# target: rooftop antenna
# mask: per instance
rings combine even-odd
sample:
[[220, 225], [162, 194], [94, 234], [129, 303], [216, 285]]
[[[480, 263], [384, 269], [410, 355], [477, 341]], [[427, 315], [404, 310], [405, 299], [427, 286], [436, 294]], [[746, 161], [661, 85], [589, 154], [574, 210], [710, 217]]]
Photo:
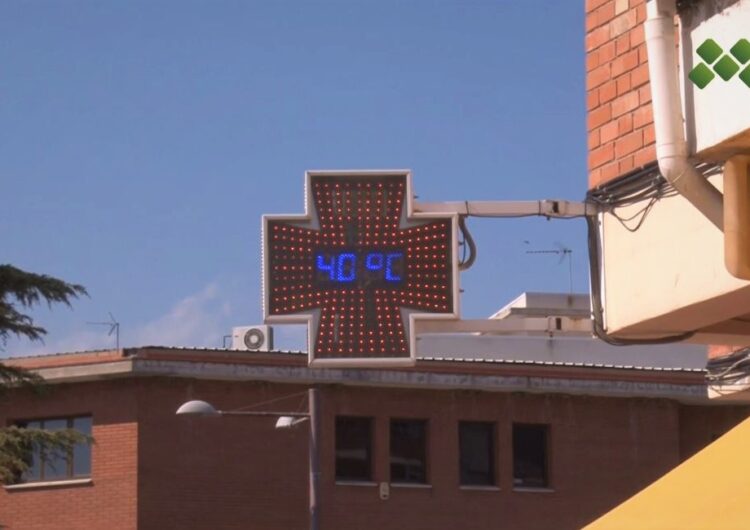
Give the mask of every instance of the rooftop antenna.
[[[561, 256], [557, 264], [561, 264], [567, 257], [569, 268], [569, 293], [573, 295], [573, 271], [572, 256], [573, 250], [565, 246], [561, 242], [556, 242], [557, 249], [526, 250], [526, 254], [555, 254]], [[529, 243], [528, 241], [524, 241], [524, 243]]]
[[119, 336], [120, 324], [115, 318], [110, 311], [108, 313], [110, 317], [110, 321], [106, 322], [87, 322], [87, 324], [92, 325], [103, 325], [110, 326], [108, 336], [112, 336], [113, 333], [115, 333], [116, 345], [116, 349], [119, 350]]

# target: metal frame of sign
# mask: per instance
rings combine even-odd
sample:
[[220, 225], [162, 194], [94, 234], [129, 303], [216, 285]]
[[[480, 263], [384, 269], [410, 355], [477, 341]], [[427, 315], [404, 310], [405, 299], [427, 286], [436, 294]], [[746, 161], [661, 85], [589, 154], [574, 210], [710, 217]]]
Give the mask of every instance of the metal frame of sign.
[[[365, 367], [410, 366], [416, 363], [416, 349], [415, 322], [419, 320], [454, 320], [459, 318], [458, 236], [458, 214], [454, 213], [413, 212], [413, 198], [411, 182], [411, 172], [407, 170], [316, 170], [305, 172], [305, 214], [287, 215], [270, 214], [262, 216], [262, 270], [263, 282], [262, 297], [264, 321], [269, 324], [300, 323], [307, 325], [308, 345], [308, 362], [311, 367]], [[321, 229], [312, 192], [312, 178], [329, 177], [345, 179], [369, 179], [395, 176], [406, 178], [403, 206], [400, 218], [399, 228], [404, 229], [425, 224], [429, 220], [450, 219], [451, 241], [449, 270], [451, 275], [452, 311], [439, 313], [419, 312], [419, 310], [400, 307], [400, 314], [405, 330], [408, 343], [408, 356], [372, 356], [324, 357], [316, 356], [315, 348], [316, 340], [314, 334], [318, 327], [321, 309], [308, 309], [302, 312], [291, 314], [270, 314], [270, 305], [269, 221], [283, 221], [290, 225], [306, 228]]]

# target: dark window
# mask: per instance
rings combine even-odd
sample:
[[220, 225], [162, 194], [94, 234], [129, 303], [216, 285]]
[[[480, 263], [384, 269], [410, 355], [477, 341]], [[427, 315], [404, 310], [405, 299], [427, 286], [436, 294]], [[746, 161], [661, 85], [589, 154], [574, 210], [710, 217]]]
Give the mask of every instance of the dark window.
[[[39, 446], [34, 445], [30, 446], [27, 456], [28, 468], [21, 476], [18, 482], [29, 482], [63, 480], [91, 476], [91, 446], [87, 443], [78, 443], [69, 451], [52, 450], [42, 451]], [[75, 417], [73, 418], [60, 418], [19, 422], [18, 426], [33, 429], [41, 429], [53, 431], [73, 429], [90, 436], [92, 427], [92, 417]]]
[[513, 424], [513, 462], [514, 486], [538, 488], [548, 486], [548, 435], [549, 429], [547, 425], [520, 424]]
[[371, 418], [355, 417], [337, 417], [335, 426], [336, 434], [336, 480], [370, 481], [372, 477], [371, 472], [371, 454], [372, 422]]
[[427, 425], [425, 420], [413, 420], [393, 419], [390, 423], [390, 476], [391, 482], [400, 483], [427, 483], [426, 451], [426, 429]]
[[494, 424], [487, 422], [478, 422], [460, 421], [459, 425], [460, 485], [495, 485], [494, 442]]

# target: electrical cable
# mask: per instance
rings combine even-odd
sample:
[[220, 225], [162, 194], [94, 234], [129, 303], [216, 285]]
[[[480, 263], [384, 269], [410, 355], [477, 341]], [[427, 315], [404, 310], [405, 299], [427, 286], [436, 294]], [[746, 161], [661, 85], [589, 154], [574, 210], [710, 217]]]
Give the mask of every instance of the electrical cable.
[[293, 397], [302, 396], [307, 396], [307, 391], [300, 392], [286, 395], [264, 401], [259, 402], [248, 405], [232, 410], [234, 411], [243, 411], [272, 403], [285, 400]]
[[[464, 255], [459, 263], [459, 270], [464, 271], [470, 268], [475, 263], [477, 252], [476, 245], [466, 225], [465, 219], [468, 215], [459, 215], [458, 220], [458, 225], [463, 237], [463, 241]], [[467, 247], [469, 251], [469, 256], [467, 260], [465, 255]], [[468, 210], [468, 204], [467, 206], [467, 212]]]
[[[725, 383], [741, 379], [750, 375], [750, 348], [746, 347], [736, 351], [727, 357], [718, 361], [714, 360], [708, 362], [706, 379], [712, 382], [716, 382]], [[727, 367], [722, 367], [728, 363], [732, 363]], [[739, 367], [740, 371], [736, 372]]]

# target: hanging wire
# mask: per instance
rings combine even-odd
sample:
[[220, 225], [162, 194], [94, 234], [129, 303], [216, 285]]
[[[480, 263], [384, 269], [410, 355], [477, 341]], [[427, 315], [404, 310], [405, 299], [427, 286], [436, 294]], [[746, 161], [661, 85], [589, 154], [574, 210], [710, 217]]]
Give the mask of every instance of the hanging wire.
[[272, 403], [288, 399], [294, 397], [307, 395], [307, 390], [302, 392], [286, 395], [268, 400], [252, 404], [239, 408], [232, 410], [240, 411], [262, 406]]
[[733, 352], [726, 357], [719, 359], [713, 359], [708, 361], [706, 379], [712, 383], [723, 384], [734, 382], [744, 378], [750, 375], [750, 347], [745, 347]]
[[[459, 270], [462, 271], [469, 269], [475, 262], [477, 253], [476, 245], [470, 233], [466, 224], [466, 215], [460, 215], [458, 219], [458, 225], [462, 235], [462, 239], [461, 243], [463, 250], [462, 257], [459, 263]], [[468, 259], [466, 256], [467, 250], [468, 248]], [[468, 210], [468, 203], [467, 205], [467, 212]]]

